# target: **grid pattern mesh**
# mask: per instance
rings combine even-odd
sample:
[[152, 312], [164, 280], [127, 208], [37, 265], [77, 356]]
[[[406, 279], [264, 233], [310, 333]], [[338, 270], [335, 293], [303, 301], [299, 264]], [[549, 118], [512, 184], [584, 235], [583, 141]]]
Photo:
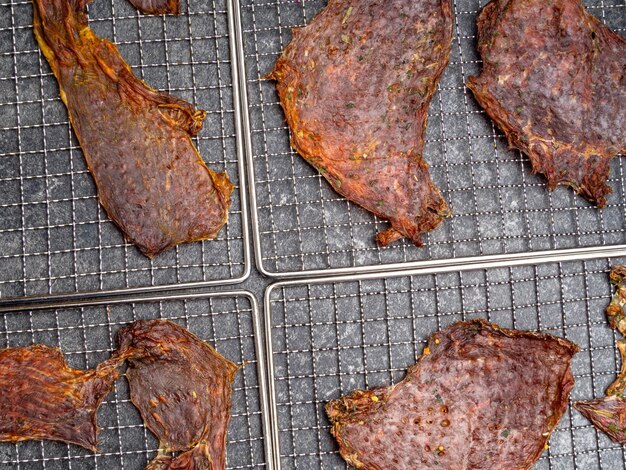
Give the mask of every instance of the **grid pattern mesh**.
[[[14, 347], [40, 343], [60, 347], [70, 365], [77, 368], [91, 368], [110, 356], [116, 331], [127, 323], [139, 319], [165, 318], [172, 319], [211, 344], [224, 356], [237, 363], [248, 362], [236, 375], [233, 387], [232, 414], [227, 440], [228, 469], [265, 467], [260, 391], [256, 368], [257, 360], [254, 335], [254, 307], [247, 297], [221, 298], [170, 300], [157, 303], [116, 304], [109, 307], [100, 306], [5, 314], [0, 317], [0, 347]], [[0, 443], [0, 467], [16, 469], [142, 469], [156, 454], [159, 442], [145, 428], [138, 412], [129, 400], [129, 391], [126, 379], [118, 379], [113, 392], [106, 398], [98, 414], [100, 452], [94, 454], [80, 447], [49, 441], [42, 442], [30, 441], [17, 444]]]
[[[613, 331], [608, 326], [604, 313], [612, 292], [608, 277], [609, 259], [444, 274], [411, 276], [385, 279], [284, 286], [275, 289], [270, 295], [271, 340], [281, 461], [284, 469], [345, 468], [329, 429], [329, 425], [323, 407], [326, 402], [356, 389], [390, 385], [400, 380], [408, 367], [415, 362], [430, 334], [456, 321], [480, 317], [507, 327], [542, 331], [565, 337], [577, 343], [582, 349], [574, 358], [572, 366], [576, 384], [571, 396], [571, 401], [603, 396], [605, 388], [612, 382], [620, 364]], [[595, 430], [582, 416], [570, 407], [550, 440], [550, 447], [533, 468], [540, 469], [576, 469], [585, 470], [626, 468], [626, 450]]]
[[[481, 64], [476, 48], [476, 15], [488, 0], [453, 0], [455, 27], [450, 61], [430, 106], [424, 156], [431, 166], [431, 173], [453, 210], [454, 216], [425, 238], [425, 248], [417, 248], [404, 241], [383, 249], [376, 247], [373, 236], [388, 225], [336, 194], [322, 177], [289, 147], [289, 134], [273, 83], [261, 78], [272, 69], [280, 53], [292, 38], [291, 28], [306, 25], [327, 2], [320, 0], [287, 1], [242, 0], [242, 17], [252, 145], [253, 167], [262, 259], [266, 270], [275, 273], [375, 265], [397, 262], [616, 244], [626, 243], [626, 169], [621, 158], [612, 161], [610, 185], [614, 188], [606, 208], [600, 211], [567, 188], [560, 188], [550, 195], [542, 177], [531, 175], [529, 162], [518, 152], [508, 150], [506, 140], [478, 105], [463, 84], [468, 77], [479, 72]], [[584, 0], [589, 11], [623, 36], [626, 32], [626, 5], [623, 0]]]
[[[60, 100], [57, 83], [32, 34], [32, 5], [30, 1], [11, 0], [0, 5], [0, 297], [77, 292], [239, 278], [246, 271], [240, 198], [235, 189], [228, 226], [220, 232], [218, 240], [185, 245], [159, 256], [152, 262], [124, 240], [120, 232], [108, 219], [98, 203], [94, 184], [68, 120], [66, 109]], [[96, 1], [89, 7], [90, 25], [96, 34], [117, 44], [122, 55], [140, 78], [156, 89], [167, 91], [209, 112], [204, 127], [194, 142], [209, 166], [216, 170], [226, 170], [234, 184], [239, 185], [237, 162], [226, 0], [182, 2], [182, 16], [143, 17], [126, 0]]]

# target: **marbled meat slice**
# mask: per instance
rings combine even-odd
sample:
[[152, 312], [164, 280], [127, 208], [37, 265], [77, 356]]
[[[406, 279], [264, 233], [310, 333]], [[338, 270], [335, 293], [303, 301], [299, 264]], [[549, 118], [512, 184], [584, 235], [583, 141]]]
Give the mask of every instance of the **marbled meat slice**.
[[310, 25], [294, 31], [294, 38], [281, 55], [268, 77], [277, 80], [278, 94], [290, 128], [292, 146], [325, 177], [337, 192], [378, 216], [391, 221], [391, 228], [377, 235], [379, 244], [384, 245], [405, 237], [421, 245], [420, 235], [438, 226], [449, 213], [447, 205], [430, 177], [427, 164], [422, 157], [428, 106], [449, 57], [452, 33], [452, 18], [449, 0], [365, 0], [330, 0], [327, 7], [314, 18]]
[[135, 77], [113, 44], [96, 36], [88, 26], [85, 11], [87, 0], [34, 0], [34, 29], [37, 40], [59, 83], [61, 97], [69, 112], [69, 117], [97, 186], [99, 199], [109, 216], [144, 254], [151, 257], [180, 243], [214, 238], [226, 222], [233, 186], [225, 173], [217, 173], [207, 168], [190, 139], [199, 132], [206, 114], [184, 101], [154, 90]]
[[[225, 358], [209, 345], [175, 323], [162, 320], [140, 320], [118, 331], [118, 345], [117, 355], [128, 359], [129, 365], [126, 374], [130, 386], [131, 400], [139, 410], [146, 425], [160, 440], [159, 454], [146, 468], [154, 470], [166, 469], [215, 470], [225, 469], [227, 428], [230, 417], [232, 385], [238, 366]], [[182, 452], [173, 457], [169, 452]]]
[[341, 454], [348, 463], [362, 469], [413, 469], [418, 468], [467, 469], [527, 469], [538, 459], [553, 430], [567, 408], [569, 394], [575, 382], [569, 364], [578, 347], [569, 341], [546, 334], [505, 329], [481, 320], [456, 323], [432, 335], [418, 362], [410, 368], [402, 381], [390, 387], [356, 391], [328, 403], [326, 410], [332, 424], [331, 431], [339, 443]]
[[154, 15], [167, 14], [171, 14], [178, 15], [180, 12], [180, 0], [128, 0], [132, 5], [144, 14]]
[[574, 403], [574, 407], [590, 421], [599, 430], [605, 433], [614, 441], [620, 444], [626, 444], [626, 401], [623, 397], [610, 396], [597, 400], [585, 401], [581, 401]]
[[69, 368], [59, 349], [43, 345], [35, 345], [27, 347], [0, 349], [0, 441], [16, 442], [26, 440], [55, 440], [79, 445], [96, 452], [98, 429], [96, 419], [98, 408], [120, 374], [118, 368], [120, 361], [116, 359], [103, 362], [94, 369], [88, 370], [80, 370]]
[[612, 191], [607, 184], [610, 159], [626, 149], [626, 41], [584, 10], [581, 0], [494, 0], [485, 6], [478, 18], [478, 48], [483, 61], [483, 69], [478, 77], [470, 77], [467, 84], [480, 104], [506, 135], [510, 146], [519, 149], [529, 156], [534, 172], [545, 174], [551, 191], [559, 184], [569, 185], [577, 192], [602, 207], [606, 204], [605, 196]]

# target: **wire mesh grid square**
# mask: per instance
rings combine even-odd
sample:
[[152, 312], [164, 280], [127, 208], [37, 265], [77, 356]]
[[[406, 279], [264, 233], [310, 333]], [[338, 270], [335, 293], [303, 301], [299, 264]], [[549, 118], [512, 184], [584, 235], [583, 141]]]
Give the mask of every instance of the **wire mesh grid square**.
[[[614, 189], [606, 208], [600, 211], [570, 190], [562, 187], [549, 194], [543, 177], [531, 175], [529, 162], [518, 152], [508, 150], [505, 138], [480, 108], [464, 85], [468, 77], [479, 72], [482, 65], [476, 49], [476, 16], [487, 0], [453, 0], [455, 26], [450, 61], [430, 106], [424, 155], [431, 167], [431, 173], [453, 210], [454, 216], [425, 238], [425, 247], [417, 248], [405, 241], [383, 249], [376, 247], [374, 235], [388, 225], [338, 195], [320, 175], [289, 147], [289, 133], [273, 82], [263, 79], [292, 37], [291, 28], [306, 25], [327, 2], [320, 0], [287, 1], [241, 0], [243, 34], [251, 132], [254, 185], [257, 202], [258, 234], [263, 265], [268, 272], [278, 273], [377, 265], [400, 262], [616, 244], [626, 242], [626, 168], [619, 157], [612, 161], [610, 186]], [[626, 6], [622, 0], [584, 1], [590, 12], [623, 35], [626, 31]]]
[[[255, 347], [254, 317], [257, 313], [248, 298], [242, 297], [215, 297], [186, 300], [169, 300], [156, 303], [133, 303], [77, 308], [53, 309], [20, 313], [5, 313], [0, 319], [0, 347], [14, 347], [40, 343], [60, 347], [70, 366], [81, 369], [94, 367], [111, 355], [116, 331], [129, 322], [140, 319], [165, 318], [172, 319], [211, 344], [224, 356], [237, 363], [248, 362], [236, 375], [233, 387], [232, 414], [227, 440], [228, 469], [266, 467], [262, 423], [260, 386], [257, 374], [257, 353]], [[98, 423], [101, 428], [99, 439], [99, 452], [94, 454], [80, 447], [49, 441], [41, 442], [29, 441], [16, 444], [0, 443], [0, 467], [18, 469], [141, 469], [157, 454], [158, 442], [144, 426], [138, 411], [129, 400], [128, 383], [121, 377], [115, 384], [114, 392], [106, 398], [98, 414]]]
[[[510, 328], [544, 331], [570, 339], [581, 347], [572, 364], [576, 384], [571, 396], [572, 401], [603, 396], [605, 388], [612, 382], [620, 365], [614, 333], [608, 326], [604, 312], [612, 294], [608, 276], [610, 262], [605, 259], [587, 261], [556, 263], [542, 265], [380, 279], [294, 285], [279, 285], [268, 293], [272, 353], [275, 394], [275, 406], [280, 445], [280, 461], [284, 469], [345, 468], [336, 444], [329, 432], [329, 424], [323, 408], [327, 402], [354, 390], [397, 383], [420, 355], [429, 335], [454, 322], [479, 317]], [[599, 433], [571, 406], [551, 437], [549, 449], [533, 467], [537, 469], [611, 469], [626, 468], [626, 450]]]
[[[11, 0], [0, 5], [0, 297], [79, 292], [241, 278], [245, 273], [244, 231], [239, 193], [235, 190], [228, 224], [220, 233], [217, 240], [183, 245], [150, 261], [128, 243], [99, 206], [94, 184], [68, 120], [66, 109], [60, 100], [57, 83], [39, 49], [32, 33], [32, 5], [30, 1]], [[137, 76], [156, 89], [163, 90], [188, 101], [208, 112], [204, 127], [194, 142], [210, 168], [226, 171], [234, 184], [239, 185], [227, 13], [227, 0], [182, 2], [182, 16], [143, 16], [125, 0], [94, 1], [89, 8], [90, 25], [96, 34], [114, 42]]]

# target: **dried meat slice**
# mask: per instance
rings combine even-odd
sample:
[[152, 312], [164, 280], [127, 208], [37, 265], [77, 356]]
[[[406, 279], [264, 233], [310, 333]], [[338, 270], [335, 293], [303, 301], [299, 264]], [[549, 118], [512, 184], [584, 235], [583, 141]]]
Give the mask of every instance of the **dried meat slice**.
[[616, 329], [623, 335], [626, 335], [626, 314], [624, 311], [624, 306], [626, 306], [626, 266], [616, 265], [612, 267], [610, 274], [610, 282], [617, 288], [607, 309], [606, 312], [611, 328]]
[[120, 360], [114, 359], [101, 363], [97, 368], [89, 370], [80, 370], [69, 368], [59, 349], [43, 345], [34, 345], [29, 347], [0, 349], [0, 441], [18, 442], [24, 440], [55, 440], [79, 445], [95, 452], [97, 448], [98, 429], [96, 420], [97, 410], [120, 374], [118, 368], [121, 364]]
[[527, 469], [539, 458], [550, 435], [567, 408], [569, 394], [575, 382], [569, 364], [578, 347], [569, 341], [546, 334], [505, 329], [481, 320], [456, 323], [432, 335], [418, 362], [410, 368], [402, 381], [389, 387], [357, 391], [328, 403], [325, 408], [332, 424], [331, 431], [338, 442], [341, 454], [348, 463], [362, 469], [413, 469], [418, 468], [469, 469], [487, 468], [500, 469]]
[[622, 397], [610, 396], [598, 400], [586, 401], [582, 401], [574, 403], [574, 407], [590, 421], [599, 430], [605, 433], [614, 441], [620, 444], [626, 444], [626, 401]]
[[449, 57], [452, 34], [452, 18], [449, 0], [424, 0], [413, 2], [402, 0], [330, 0], [327, 7], [314, 18], [310, 25], [294, 31], [294, 38], [281, 55], [269, 77], [277, 81], [278, 94], [290, 128], [292, 146], [325, 177], [337, 192], [376, 215], [391, 222], [391, 228], [377, 235], [379, 244], [386, 245], [405, 236], [419, 246], [422, 234], [436, 228], [449, 213], [447, 205], [430, 177], [427, 164], [422, 157], [428, 106]]
[[206, 167], [190, 138], [201, 130], [206, 113], [181, 100], [154, 90], [135, 77], [113, 44], [95, 36], [87, 24], [87, 17], [84, 10], [88, 0], [33, 0], [35, 36], [59, 83], [61, 97], [69, 112], [69, 117], [97, 186], [99, 199], [109, 216], [125, 234], [148, 258], [181, 243], [215, 238], [227, 220], [233, 186], [225, 173], [216, 173]]
[[[127, 358], [129, 364], [126, 374], [130, 386], [131, 400], [139, 410], [146, 425], [160, 440], [159, 455], [145, 468], [153, 470], [169, 469], [208, 470], [225, 469], [226, 456], [226, 436], [230, 413], [232, 385], [238, 366], [225, 358], [209, 345], [175, 323], [163, 320], [140, 320], [118, 331], [118, 349], [115, 356]], [[182, 452], [176, 456], [170, 456], [170, 452]]]
[[560, 184], [571, 186], [577, 192], [602, 207], [606, 204], [605, 196], [612, 191], [607, 184], [610, 158], [626, 149], [626, 41], [584, 10], [581, 0], [492, 0], [478, 16], [478, 48], [483, 61], [483, 69], [479, 76], [469, 78], [467, 85], [486, 112], [506, 134], [510, 146], [521, 150], [530, 157], [533, 171], [546, 175], [550, 191]]
[[129, 0], [130, 3], [143, 13], [151, 15], [170, 14], [178, 15], [180, 12], [180, 0]]
[[606, 391], [606, 395], [612, 396], [610, 395], [622, 396], [626, 388], [626, 340], [617, 341], [617, 346], [620, 353], [621, 361], [621, 369], [615, 381], [608, 387]]

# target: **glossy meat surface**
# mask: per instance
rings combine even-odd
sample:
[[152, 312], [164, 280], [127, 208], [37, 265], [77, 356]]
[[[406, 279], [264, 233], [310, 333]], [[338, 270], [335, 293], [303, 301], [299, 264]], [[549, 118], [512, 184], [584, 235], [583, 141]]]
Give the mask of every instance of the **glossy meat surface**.
[[[129, 365], [126, 375], [130, 385], [131, 401], [138, 408], [147, 427], [156, 435], [160, 442], [158, 456], [145, 468], [154, 470], [161, 469], [216, 470], [225, 469], [226, 451], [226, 436], [230, 413], [232, 385], [238, 366], [223, 357], [209, 345], [178, 325], [164, 320], [140, 320], [118, 331], [118, 356], [127, 358]], [[169, 456], [169, 452], [182, 452], [175, 457]]]
[[626, 444], [626, 402], [622, 397], [610, 396], [597, 400], [575, 402], [574, 407], [589, 420], [599, 430], [605, 433], [614, 441], [622, 445]]
[[34, 0], [34, 24], [35, 36], [59, 83], [61, 97], [69, 112], [69, 117], [97, 186], [99, 199], [109, 216], [132, 242], [149, 258], [180, 243], [215, 238], [226, 221], [233, 186], [225, 173], [216, 173], [206, 167], [190, 139], [201, 130], [206, 113], [181, 100], [154, 90], [135, 77], [113, 44], [96, 36], [88, 26], [84, 0]]
[[129, 0], [132, 5], [144, 14], [156, 15], [165, 14], [173, 14], [178, 15], [180, 12], [180, 0]]
[[326, 410], [332, 424], [331, 431], [339, 443], [341, 455], [354, 467], [366, 469], [527, 469], [539, 458], [550, 435], [567, 408], [569, 394], [574, 384], [569, 362], [579, 349], [574, 343], [550, 335], [505, 329], [481, 320], [456, 323], [432, 335], [418, 362], [408, 370], [404, 380], [393, 386], [353, 392], [327, 404]]
[[111, 360], [101, 363], [97, 368], [89, 370], [80, 370], [69, 368], [59, 349], [41, 345], [35, 345], [29, 347], [0, 349], [0, 441], [18, 442], [24, 440], [55, 440], [79, 445], [96, 452], [98, 430], [96, 418], [98, 408], [120, 374], [117, 368], [121, 362], [117, 360]]
[[551, 190], [560, 184], [569, 185], [578, 193], [602, 207], [606, 204], [605, 196], [612, 191], [607, 183], [610, 159], [626, 149], [626, 41], [585, 11], [581, 0], [492, 0], [478, 16], [478, 45], [484, 68], [479, 76], [470, 78], [467, 84], [487, 113], [506, 134], [510, 146], [519, 149], [529, 156], [534, 171], [545, 175]]
[[431, 179], [422, 155], [428, 106], [449, 57], [452, 33], [452, 20], [449, 0], [424, 0], [409, 2], [402, 0], [330, 0], [327, 7], [307, 26], [294, 32], [294, 38], [284, 51], [268, 77], [276, 80], [280, 99], [290, 129], [292, 146], [325, 177], [337, 192], [376, 215], [391, 222], [391, 228], [377, 235], [379, 244], [386, 245], [405, 236], [419, 246], [422, 234], [437, 227], [449, 213], [447, 205]]

